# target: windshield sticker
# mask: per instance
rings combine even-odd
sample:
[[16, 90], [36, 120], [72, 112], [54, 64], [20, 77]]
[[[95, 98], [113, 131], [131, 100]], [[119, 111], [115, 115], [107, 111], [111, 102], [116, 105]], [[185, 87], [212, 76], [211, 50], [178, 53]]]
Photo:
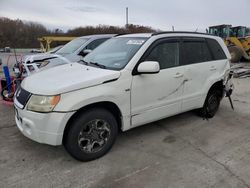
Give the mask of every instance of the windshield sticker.
[[144, 40], [130, 40], [126, 43], [128, 44], [135, 45], [141, 45], [146, 41]]

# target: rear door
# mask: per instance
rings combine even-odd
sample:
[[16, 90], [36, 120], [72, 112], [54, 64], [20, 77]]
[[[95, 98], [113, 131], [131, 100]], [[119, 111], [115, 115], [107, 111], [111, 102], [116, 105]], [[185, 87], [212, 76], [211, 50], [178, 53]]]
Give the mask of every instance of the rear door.
[[[209, 88], [211, 83], [217, 81], [215, 80], [219, 75], [219, 74], [223, 68], [226, 64], [225, 58], [226, 57], [222, 49], [217, 46], [215, 49], [215, 44], [220, 45], [217, 43], [214, 44], [215, 40], [195, 37], [187, 37], [182, 39], [181, 43], [180, 58], [180, 64], [185, 67], [185, 77], [187, 81], [184, 86], [183, 98], [182, 111], [185, 111], [201, 107], [203, 104], [207, 94]], [[216, 58], [214, 53], [218, 53]]]

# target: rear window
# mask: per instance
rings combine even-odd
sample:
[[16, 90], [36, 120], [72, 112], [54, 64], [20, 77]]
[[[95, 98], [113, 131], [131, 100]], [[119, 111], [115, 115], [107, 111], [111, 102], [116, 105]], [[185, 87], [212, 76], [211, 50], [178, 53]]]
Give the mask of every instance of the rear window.
[[212, 39], [206, 39], [210, 49], [211, 49], [212, 55], [213, 53], [214, 60], [216, 60], [227, 59], [227, 58], [222, 48], [218, 43], [216, 40]]
[[212, 56], [205, 40], [206, 39], [202, 39], [196, 38], [198, 39], [193, 38], [195, 39], [183, 39], [183, 40], [181, 44], [180, 63], [182, 65], [186, 65], [191, 64], [204, 62], [211, 61], [213, 60]]

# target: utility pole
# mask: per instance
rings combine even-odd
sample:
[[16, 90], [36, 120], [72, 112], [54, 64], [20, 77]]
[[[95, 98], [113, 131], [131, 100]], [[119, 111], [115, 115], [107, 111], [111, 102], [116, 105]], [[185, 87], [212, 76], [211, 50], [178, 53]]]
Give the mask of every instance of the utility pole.
[[126, 7], [126, 23], [125, 27], [128, 28], [128, 7]]

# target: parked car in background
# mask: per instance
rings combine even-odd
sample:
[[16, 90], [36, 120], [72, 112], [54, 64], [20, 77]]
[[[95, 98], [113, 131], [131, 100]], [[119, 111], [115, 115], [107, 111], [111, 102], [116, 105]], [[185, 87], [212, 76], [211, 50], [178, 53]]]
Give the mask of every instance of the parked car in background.
[[52, 54], [56, 53], [57, 51], [61, 49], [64, 45], [61, 45], [57, 46], [53, 48], [49, 51], [48, 52]]
[[30, 53], [35, 53], [35, 54], [39, 53], [43, 53], [44, 52], [40, 49], [32, 49], [31, 48]]
[[11, 52], [11, 48], [9, 47], [5, 47], [2, 49], [0, 49], [0, 52], [6, 53], [10, 53]]
[[35, 63], [39, 69], [42, 68], [47, 68], [67, 63], [72, 62], [76, 62], [93, 50], [102, 43], [110, 38], [114, 36], [114, 34], [102, 34], [100, 35], [90, 35], [77, 38], [69, 42], [59, 49], [54, 53], [45, 53], [32, 55], [28, 55], [24, 58], [25, 60], [24, 64], [27, 66], [30, 66], [30, 64]]
[[[184, 112], [196, 109], [202, 117], [211, 118], [215, 115], [219, 107], [221, 99], [225, 96], [225, 92], [233, 90], [229, 75], [230, 67], [230, 54], [222, 39], [218, 37], [203, 34], [182, 32], [178, 33], [172, 32], [165, 33], [121, 35], [108, 40], [78, 63], [73, 63], [55, 67], [32, 75], [23, 81], [21, 87], [16, 93], [14, 102], [16, 111], [15, 120], [18, 127], [25, 136], [37, 142], [52, 145], [64, 145], [67, 151], [78, 160], [86, 161], [95, 159], [102, 156], [110, 150], [115, 141], [119, 129], [125, 131], [135, 127]], [[75, 44], [66, 48], [60, 52], [73, 51]], [[77, 52], [83, 52], [83, 48]]]

